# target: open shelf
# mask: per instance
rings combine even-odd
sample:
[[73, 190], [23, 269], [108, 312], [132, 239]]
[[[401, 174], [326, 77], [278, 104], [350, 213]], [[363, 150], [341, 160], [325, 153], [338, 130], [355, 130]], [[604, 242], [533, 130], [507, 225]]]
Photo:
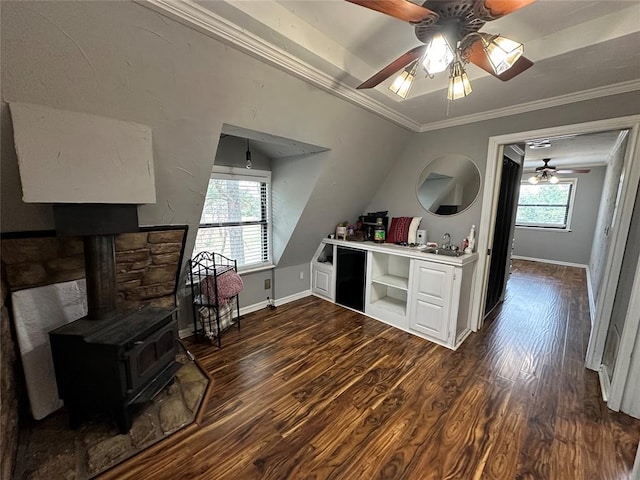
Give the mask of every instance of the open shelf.
[[408, 278], [403, 277], [395, 275], [387, 274], [372, 279], [372, 282], [396, 288], [407, 291], [408, 289]]
[[404, 316], [406, 312], [406, 301], [401, 300], [391, 297], [385, 296], [371, 303], [372, 306], [386, 310], [394, 313], [400, 315]]

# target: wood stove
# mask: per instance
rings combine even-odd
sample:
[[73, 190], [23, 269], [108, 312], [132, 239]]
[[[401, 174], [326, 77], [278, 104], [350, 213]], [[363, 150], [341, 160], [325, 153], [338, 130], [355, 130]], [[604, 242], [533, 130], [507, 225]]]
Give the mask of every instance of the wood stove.
[[117, 317], [105, 320], [92, 320], [86, 317], [49, 332], [59, 394], [67, 408], [71, 428], [77, 428], [82, 418], [90, 414], [102, 412], [115, 416], [120, 432], [127, 433], [131, 426], [130, 405], [148, 401], [172, 379], [180, 364], [175, 361], [176, 351], [176, 323], [173, 311], [149, 306]]
[[66, 205], [61, 209], [54, 209], [58, 234], [83, 235], [88, 312], [85, 317], [56, 329], [49, 333], [59, 395], [66, 405], [71, 427], [76, 428], [84, 416], [100, 412], [115, 416], [121, 433], [127, 433], [131, 426], [131, 405], [151, 400], [174, 376], [180, 365], [176, 360], [177, 325], [175, 310], [148, 306], [130, 312], [118, 312], [116, 303], [115, 233], [138, 230], [136, 205]]

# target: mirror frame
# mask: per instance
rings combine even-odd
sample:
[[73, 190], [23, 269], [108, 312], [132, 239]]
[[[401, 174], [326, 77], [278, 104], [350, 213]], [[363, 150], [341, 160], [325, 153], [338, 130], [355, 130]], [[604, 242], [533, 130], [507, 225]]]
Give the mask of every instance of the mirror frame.
[[[415, 189], [418, 202], [423, 209], [430, 214], [439, 217], [445, 218], [458, 215], [468, 210], [478, 199], [482, 184], [482, 176], [480, 170], [474, 161], [468, 156], [460, 154], [447, 154], [436, 158], [429, 162], [422, 171], [418, 178]], [[438, 168], [438, 164], [451, 164], [451, 162], [462, 162], [466, 163], [456, 170], [458, 171], [464, 170], [469, 173], [471, 167], [473, 170], [472, 177], [477, 179], [477, 189], [472, 200], [456, 213], [446, 214], [439, 214], [432, 211], [424, 205], [420, 197], [420, 191], [425, 181], [435, 168]]]

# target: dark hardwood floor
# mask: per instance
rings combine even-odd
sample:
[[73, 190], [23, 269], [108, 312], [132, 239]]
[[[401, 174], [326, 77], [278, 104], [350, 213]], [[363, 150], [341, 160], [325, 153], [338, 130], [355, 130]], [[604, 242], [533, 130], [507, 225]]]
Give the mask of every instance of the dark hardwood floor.
[[456, 353], [315, 297], [245, 316], [241, 331], [226, 332], [222, 349], [202, 344], [188, 345], [213, 378], [213, 388], [199, 426], [188, 429], [100, 477], [104, 479], [445, 479], [467, 480], [484, 479], [616, 480], [629, 478], [640, 434], [640, 421], [608, 410], [600, 397], [597, 374], [584, 368], [583, 363], [590, 328], [584, 269], [515, 261], [505, 302], [494, 311], [481, 332], [471, 335]]

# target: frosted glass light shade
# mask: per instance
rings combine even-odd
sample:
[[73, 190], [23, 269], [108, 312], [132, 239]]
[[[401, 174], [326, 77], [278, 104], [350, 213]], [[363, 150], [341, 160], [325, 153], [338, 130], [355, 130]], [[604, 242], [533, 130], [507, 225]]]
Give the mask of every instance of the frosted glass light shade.
[[524, 47], [522, 44], [498, 35], [493, 37], [484, 33], [483, 37], [483, 47], [487, 55], [489, 61], [496, 74], [499, 75], [513, 66], [523, 53]]
[[539, 180], [537, 176], [536, 175], [532, 175], [532, 176], [528, 178], [528, 183], [535, 185], [539, 183]]
[[467, 74], [459, 61], [456, 61], [451, 70], [451, 75], [449, 81], [447, 97], [450, 100], [454, 100], [463, 98], [470, 94], [472, 90]]
[[431, 75], [445, 71], [454, 59], [455, 55], [454, 51], [443, 34], [439, 33], [434, 35], [428, 43], [422, 65], [428, 74]]
[[404, 99], [406, 99], [413, 82], [415, 80], [418, 63], [417, 59], [404, 69], [398, 77], [397, 77], [389, 88], [392, 92]]

